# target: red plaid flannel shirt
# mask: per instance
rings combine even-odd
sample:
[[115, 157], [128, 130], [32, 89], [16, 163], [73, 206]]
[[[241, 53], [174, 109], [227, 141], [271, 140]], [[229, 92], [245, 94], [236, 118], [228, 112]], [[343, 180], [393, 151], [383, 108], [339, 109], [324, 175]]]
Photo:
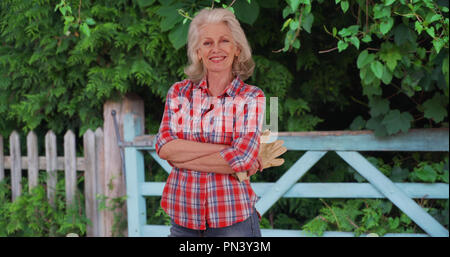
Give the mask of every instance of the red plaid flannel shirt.
[[[211, 99], [205, 78], [197, 84], [188, 79], [174, 84], [168, 91], [165, 108], [159, 131], [156, 137], [155, 148], [158, 154], [163, 145], [175, 139], [182, 139], [208, 143], [225, 144], [231, 146], [219, 152], [236, 172], [249, 170], [256, 160], [259, 150], [261, 130], [265, 107], [265, 100], [263, 91], [257, 87], [246, 84], [237, 76], [224, 91], [222, 95]], [[161, 202], [161, 206], [164, 210], [178, 225], [192, 229], [205, 230], [207, 221], [208, 227], [214, 228], [230, 226], [238, 222], [246, 220], [254, 211], [254, 205], [258, 199], [251, 186], [249, 180], [241, 182], [231, 175], [206, 172], [176, 168], [169, 162], [173, 167], [164, 187]], [[230, 99], [236, 100], [230, 105]], [[258, 103], [253, 105], [249, 103]]]

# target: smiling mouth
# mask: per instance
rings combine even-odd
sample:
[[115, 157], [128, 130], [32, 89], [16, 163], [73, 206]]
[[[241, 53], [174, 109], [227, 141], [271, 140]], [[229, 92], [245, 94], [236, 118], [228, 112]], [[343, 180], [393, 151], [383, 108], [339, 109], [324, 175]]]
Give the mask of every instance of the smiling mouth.
[[220, 56], [222, 57], [213, 57], [209, 58], [210, 61], [214, 63], [219, 63], [223, 61], [223, 59], [224, 61], [226, 57], [224, 56]]

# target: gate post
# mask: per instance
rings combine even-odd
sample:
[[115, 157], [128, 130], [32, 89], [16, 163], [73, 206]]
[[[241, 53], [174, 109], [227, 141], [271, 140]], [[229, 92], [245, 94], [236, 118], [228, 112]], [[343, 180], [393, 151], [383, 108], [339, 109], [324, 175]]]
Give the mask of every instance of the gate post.
[[[104, 118], [104, 170], [103, 174], [99, 174], [100, 181], [102, 185], [102, 194], [108, 197], [108, 199], [126, 196], [126, 188], [125, 175], [122, 170], [122, 162], [115, 132], [114, 123], [111, 113], [112, 109], [116, 111], [116, 117], [119, 129], [120, 137], [124, 140], [124, 133], [123, 129], [124, 125], [124, 118], [127, 114], [132, 116], [135, 120], [139, 120], [140, 131], [144, 133], [144, 123], [145, 119], [144, 114], [144, 103], [142, 99], [135, 94], [127, 94], [120, 102], [114, 101], [105, 101], [103, 114]], [[114, 220], [114, 213], [107, 211], [102, 211], [101, 214], [103, 222], [103, 235], [108, 237], [112, 236]], [[120, 215], [125, 215], [121, 218], [127, 221], [127, 207], [125, 203], [120, 210], [115, 210], [116, 214], [120, 212]], [[125, 236], [129, 236], [126, 228], [124, 231]]]

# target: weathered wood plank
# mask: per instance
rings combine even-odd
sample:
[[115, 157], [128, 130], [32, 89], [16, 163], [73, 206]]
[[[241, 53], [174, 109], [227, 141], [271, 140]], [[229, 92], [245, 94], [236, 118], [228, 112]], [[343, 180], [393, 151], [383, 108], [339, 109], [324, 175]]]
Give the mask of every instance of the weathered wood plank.
[[45, 144], [46, 160], [47, 168], [46, 166], [47, 176], [46, 182], [47, 184], [47, 196], [51, 205], [54, 205], [55, 201], [56, 194], [57, 174], [57, 151], [56, 136], [53, 131], [50, 130], [45, 137]]
[[262, 216], [278, 199], [279, 199], [316, 163], [326, 154], [326, 151], [308, 151], [303, 154], [301, 158], [294, 163], [272, 187], [263, 194], [255, 206]]
[[95, 135], [92, 130], [88, 129], [83, 136], [84, 153], [84, 157], [86, 162], [85, 181], [85, 194], [86, 214], [87, 218], [91, 220], [92, 225], [87, 224], [87, 233], [86, 233], [88, 237], [98, 236], [99, 232], [98, 219], [98, 206], [96, 198], [97, 192], [96, 188], [97, 186], [97, 167], [96, 160], [95, 139]]
[[408, 216], [427, 233], [432, 236], [443, 237], [449, 237], [449, 232], [445, 228], [424, 210], [414, 201], [410, 198], [390, 180], [368, 161], [363, 156], [357, 152], [336, 151], [336, 153], [373, 185], [393, 203]]
[[20, 141], [19, 134], [15, 131], [13, 131], [9, 138], [10, 142], [11, 169], [11, 183], [12, 197], [12, 201], [16, 201], [14, 200], [21, 195], [22, 189], [21, 181], [22, 177], [21, 154]]
[[[281, 197], [286, 198], [387, 198], [377, 190], [374, 186], [369, 183], [296, 183]], [[444, 183], [436, 183], [432, 184], [424, 183], [394, 183], [397, 187], [406, 193], [408, 197], [418, 199], [449, 199], [449, 185]], [[141, 190], [143, 196], [161, 196], [164, 188], [165, 182], [145, 182], [140, 184]], [[273, 187], [275, 183], [271, 182], [254, 182], [250, 184], [257, 195], [262, 195], [268, 190]]]
[[278, 133], [278, 139], [285, 140], [285, 146], [290, 150], [320, 150], [333, 151], [337, 150], [342, 151], [429, 151], [449, 151], [449, 128], [438, 128], [436, 129], [412, 129], [406, 133], [402, 133], [384, 138], [376, 138], [372, 131], [337, 131], [315, 132], [282, 132]]
[[[38, 157], [38, 170], [46, 170], [47, 166], [47, 161], [45, 156], [43, 157]], [[83, 171], [85, 170], [84, 157], [77, 157], [76, 160], [76, 166], [78, 171]], [[64, 166], [64, 161], [65, 163], [64, 157], [57, 157], [57, 171], [62, 171], [65, 169]], [[21, 157], [21, 161], [22, 169], [24, 170], [28, 169], [28, 158], [27, 156], [23, 156]], [[11, 167], [11, 160], [10, 156], [4, 156], [4, 168], [6, 169], [10, 169]]]
[[75, 198], [77, 190], [77, 185], [76, 162], [76, 150], [75, 137], [74, 133], [69, 129], [64, 136], [64, 165], [65, 181], [66, 203], [67, 206], [71, 206], [75, 202]]
[[[29, 191], [31, 192], [32, 189], [38, 185], [39, 172], [38, 145], [38, 140], [36, 135], [34, 131], [30, 131], [27, 136], [27, 165], [23, 168], [28, 170], [28, 179]], [[22, 159], [24, 158], [23, 156]]]
[[[104, 161], [105, 157], [104, 152], [104, 138], [103, 131], [100, 127], [95, 130], [95, 148], [96, 158], [97, 182], [96, 189], [97, 195], [105, 195], [106, 188], [104, 188], [106, 184], [104, 180], [105, 176], [105, 166]], [[105, 220], [106, 210], [100, 210], [98, 199], [97, 204], [98, 210], [97, 208], [98, 228], [98, 235], [96, 236], [102, 237], [106, 236]]]
[[[372, 130], [354, 131], [325, 131], [303, 132], [284, 132], [272, 133], [269, 142], [279, 139], [284, 140], [288, 150], [307, 151], [336, 151], [334, 150], [344, 151], [438, 151], [449, 152], [449, 128], [431, 128], [429, 129], [412, 129], [406, 133], [402, 133], [384, 138], [376, 138]], [[126, 142], [124, 146], [132, 146], [142, 150], [154, 150], [154, 135], [143, 135], [133, 141]]]

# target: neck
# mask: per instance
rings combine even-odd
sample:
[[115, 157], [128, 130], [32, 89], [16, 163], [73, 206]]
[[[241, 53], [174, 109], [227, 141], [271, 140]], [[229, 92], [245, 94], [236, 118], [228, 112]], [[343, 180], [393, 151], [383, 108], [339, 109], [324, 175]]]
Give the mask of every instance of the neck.
[[231, 82], [233, 78], [233, 76], [231, 72], [222, 73], [208, 72], [207, 76], [208, 88], [211, 93], [213, 96], [217, 96], [224, 91], [224, 90]]

